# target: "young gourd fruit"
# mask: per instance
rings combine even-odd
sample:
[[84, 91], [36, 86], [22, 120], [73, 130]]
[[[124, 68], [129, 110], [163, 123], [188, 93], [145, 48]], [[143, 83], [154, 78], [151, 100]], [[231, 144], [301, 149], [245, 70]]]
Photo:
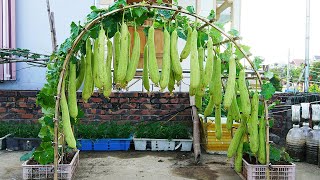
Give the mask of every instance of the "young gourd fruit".
[[149, 78], [148, 67], [148, 45], [146, 44], [144, 48], [144, 54], [143, 61], [144, 59], [143, 66], [143, 85], [144, 87], [147, 91], [148, 93], [150, 90]]
[[76, 82], [76, 64], [72, 62], [70, 62], [69, 65], [69, 74], [68, 91], [68, 104], [70, 115], [71, 117], [76, 118], [78, 115], [77, 97]]
[[197, 41], [198, 33], [196, 29], [194, 29], [192, 33], [192, 42], [190, 56], [190, 88], [196, 89], [199, 88], [200, 84], [200, 68], [198, 58]]
[[175, 78], [178, 82], [182, 79], [182, 75], [183, 71], [182, 68], [179, 58], [177, 43], [178, 45], [178, 37], [177, 30], [174, 30], [171, 35], [170, 46], [170, 51], [171, 61], [172, 69], [175, 74]]
[[158, 86], [160, 80], [160, 76], [157, 62], [155, 46], [154, 38], [154, 34], [155, 30], [153, 25], [149, 28], [148, 33], [148, 37], [147, 42], [148, 46], [149, 64], [149, 73], [151, 81], [157, 86]]
[[263, 116], [260, 120], [259, 129], [259, 142], [258, 157], [258, 161], [262, 164], [266, 164], [266, 121]]
[[248, 91], [246, 84], [245, 77], [245, 72], [243, 68], [239, 73], [239, 78], [238, 83], [239, 87], [240, 97], [242, 113], [244, 117], [244, 118], [248, 119], [250, 117], [251, 111], [251, 104]]
[[225, 109], [229, 109], [232, 103], [233, 98], [234, 98], [235, 93], [235, 89], [236, 71], [236, 63], [234, 58], [231, 58], [229, 61], [229, 70], [228, 79], [227, 83], [226, 88], [224, 99], [224, 100], [223, 104]]
[[163, 54], [162, 67], [162, 71], [160, 81], [160, 86], [161, 90], [164, 90], [168, 85], [170, 77], [170, 73], [171, 69], [170, 64], [171, 66], [170, 49], [170, 35], [166, 28], [164, 30], [164, 45]]
[[236, 153], [242, 138], [243, 134], [245, 133], [246, 127], [245, 123], [246, 123], [243, 119], [239, 127], [236, 131], [233, 138], [232, 139], [228, 148], [227, 155], [228, 159], [229, 158], [233, 157]]
[[202, 86], [205, 87], [207, 87], [209, 83], [211, 78], [212, 78], [213, 68], [213, 60], [214, 56], [213, 51], [213, 43], [211, 38], [209, 37], [207, 45], [207, 59], [204, 72], [204, 76], [200, 78], [204, 78], [203, 79], [202, 83], [203, 82]]
[[215, 130], [216, 138], [219, 140], [221, 140], [222, 134], [221, 116], [221, 104], [215, 107]]
[[129, 63], [128, 70], [126, 74], [126, 81], [127, 83], [131, 81], [133, 79], [137, 69], [140, 57], [140, 37], [139, 33], [135, 30], [134, 35], [134, 43], [131, 58]]
[[111, 70], [112, 54], [113, 54], [112, 47], [112, 43], [109, 38], [107, 42], [107, 57], [105, 67], [104, 65], [105, 69], [106, 77], [105, 76], [104, 82], [103, 93], [106, 98], [108, 98], [110, 95], [112, 91], [112, 74]]
[[214, 104], [213, 97], [211, 94], [209, 102], [204, 112], [204, 116], [207, 117], [211, 115], [213, 111], [214, 107]]
[[242, 171], [242, 162], [243, 150], [244, 138], [244, 134], [241, 139], [238, 147], [237, 150], [235, 157], [235, 171], [239, 173]]
[[113, 82], [116, 83], [117, 81], [117, 74], [119, 59], [121, 51], [121, 44], [120, 46], [121, 35], [120, 31], [117, 31], [114, 36], [113, 39], [114, 50], [113, 67], [114, 70], [113, 75]]
[[84, 87], [82, 91], [82, 97], [85, 103], [86, 103], [91, 96], [93, 92], [93, 83], [92, 68], [91, 61], [92, 57], [92, 53], [91, 42], [89, 38], [86, 41], [86, 62], [85, 60], [86, 65], [85, 72]]
[[116, 79], [118, 85], [123, 85], [123, 82], [125, 82], [126, 73], [129, 60], [128, 56], [129, 52], [129, 43], [128, 38], [129, 38], [128, 34], [129, 34], [127, 25], [123, 21], [121, 28], [120, 48], [120, 52], [118, 66]]
[[81, 86], [83, 84], [85, 72], [86, 65], [85, 61], [85, 57], [83, 56], [81, 56], [80, 66], [79, 73], [79, 74], [76, 79], [76, 90], [78, 90]]
[[222, 90], [221, 75], [221, 59], [218, 57], [216, 57], [214, 61], [213, 73], [212, 75], [211, 88], [209, 86], [210, 94], [214, 96], [213, 97], [214, 104], [217, 106], [221, 104], [222, 100], [222, 93], [221, 88]]
[[190, 53], [192, 44], [192, 28], [188, 25], [187, 29], [188, 35], [187, 33], [187, 38], [186, 43], [180, 55], [180, 61], [182, 61], [188, 57]]
[[60, 106], [61, 110], [61, 114], [63, 130], [64, 136], [67, 143], [69, 147], [76, 149], [76, 143], [74, 135], [72, 131], [70, 119], [69, 108], [68, 110], [68, 105], [65, 93], [65, 80], [63, 80], [61, 92]]
[[258, 152], [259, 146], [259, 140], [258, 125], [259, 121], [258, 120], [258, 116], [259, 100], [259, 96], [258, 92], [255, 92], [252, 98], [252, 104], [250, 122], [251, 123], [250, 126], [251, 131], [250, 134], [250, 148], [253, 154], [255, 154]]

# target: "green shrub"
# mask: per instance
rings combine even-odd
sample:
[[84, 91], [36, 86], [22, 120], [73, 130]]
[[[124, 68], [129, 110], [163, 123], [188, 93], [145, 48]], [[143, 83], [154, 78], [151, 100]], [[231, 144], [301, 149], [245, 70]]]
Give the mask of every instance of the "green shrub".
[[17, 122], [0, 122], [0, 137], [2, 137], [8, 134], [12, 134], [14, 137], [27, 138], [37, 138], [40, 130], [40, 125], [38, 124], [17, 123], [15, 123]]
[[158, 122], [154, 122], [145, 124], [140, 124], [136, 127], [135, 136], [138, 138], [144, 138], [163, 139], [188, 139], [190, 136], [189, 128], [185, 125], [180, 123], [169, 124], [165, 124]]
[[118, 124], [114, 122], [110, 123], [98, 123], [92, 122], [94, 123], [82, 124], [78, 124], [76, 127], [75, 132], [77, 136], [77, 138], [90, 139], [115, 138], [128, 138], [133, 132], [133, 128], [131, 124]]

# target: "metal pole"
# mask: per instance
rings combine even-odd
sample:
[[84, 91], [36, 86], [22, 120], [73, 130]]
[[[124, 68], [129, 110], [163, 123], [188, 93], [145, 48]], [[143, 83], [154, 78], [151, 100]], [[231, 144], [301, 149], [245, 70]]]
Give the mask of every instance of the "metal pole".
[[309, 50], [310, 32], [310, 0], [306, 0], [306, 29], [305, 46], [305, 63], [306, 67], [305, 72], [304, 92], [308, 92], [309, 86], [309, 70], [310, 66], [309, 61]]
[[290, 54], [290, 49], [289, 47], [288, 53], [288, 57], [287, 72], [287, 82], [286, 86], [287, 92], [289, 91], [290, 83], [290, 77], [289, 79], [290, 73], [290, 57], [291, 59]]

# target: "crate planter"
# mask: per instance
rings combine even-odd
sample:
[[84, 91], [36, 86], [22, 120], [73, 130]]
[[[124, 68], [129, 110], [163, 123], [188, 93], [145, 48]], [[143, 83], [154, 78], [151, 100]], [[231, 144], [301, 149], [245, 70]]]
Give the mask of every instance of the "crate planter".
[[[23, 179], [53, 179], [54, 173], [54, 168], [53, 164], [51, 165], [28, 165], [29, 160], [22, 164], [23, 174]], [[63, 180], [71, 180], [79, 163], [79, 151], [77, 151], [73, 157], [73, 158], [69, 164], [59, 164], [58, 167], [58, 179]]]
[[144, 151], [148, 150], [155, 151], [191, 151], [193, 142], [193, 139], [174, 139], [170, 140], [166, 139], [158, 139], [140, 138], [133, 138], [135, 149], [140, 151], [140, 150]]
[[7, 137], [6, 140], [6, 149], [10, 151], [16, 151], [18, 150], [29, 151], [39, 146], [41, 142], [41, 139], [39, 138], [27, 138], [11, 137]]
[[89, 139], [78, 139], [79, 145], [78, 149], [82, 151], [92, 151], [93, 149], [93, 140]]
[[6, 149], [6, 138], [10, 136], [10, 134], [9, 134], [5, 136], [0, 138], [0, 150]]
[[119, 138], [101, 139], [97, 139], [93, 141], [93, 150], [96, 151], [128, 151], [130, 147], [130, 143], [132, 140], [132, 136], [128, 137], [130, 138]]
[[266, 173], [266, 169], [269, 168], [270, 175], [270, 179], [293, 180], [295, 180], [295, 164], [291, 163], [291, 165], [270, 165], [272, 166], [264, 165], [259, 165], [249, 164], [244, 158], [243, 160], [243, 166], [242, 175], [248, 180], [263, 180], [267, 179]]

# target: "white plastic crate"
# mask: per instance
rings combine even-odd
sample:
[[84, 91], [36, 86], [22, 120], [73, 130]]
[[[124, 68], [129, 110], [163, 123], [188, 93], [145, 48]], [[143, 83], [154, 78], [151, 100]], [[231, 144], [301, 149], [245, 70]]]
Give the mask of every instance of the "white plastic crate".
[[[46, 179], [53, 179], [54, 173], [54, 166], [52, 165], [27, 165], [28, 161], [27, 161], [22, 164], [23, 172], [23, 179], [31, 179], [35, 180]], [[77, 151], [72, 160], [70, 164], [59, 164], [58, 167], [58, 179], [63, 180], [70, 180], [72, 179], [77, 166], [78, 166], [79, 162], [79, 151]]]
[[134, 140], [135, 150], [140, 150], [163, 151], [191, 151], [193, 140], [191, 139], [174, 139], [170, 140], [166, 139], [157, 139], [139, 138], [135, 138], [134, 137], [133, 142]]
[[270, 179], [273, 180], [273, 179], [280, 180], [295, 180], [295, 164], [292, 163], [292, 165], [273, 165], [269, 166], [265, 165], [257, 165], [249, 164], [244, 158], [243, 160], [243, 168], [242, 175], [248, 180], [266, 180], [267, 178], [266, 173], [266, 169], [269, 168], [270, 175]]

